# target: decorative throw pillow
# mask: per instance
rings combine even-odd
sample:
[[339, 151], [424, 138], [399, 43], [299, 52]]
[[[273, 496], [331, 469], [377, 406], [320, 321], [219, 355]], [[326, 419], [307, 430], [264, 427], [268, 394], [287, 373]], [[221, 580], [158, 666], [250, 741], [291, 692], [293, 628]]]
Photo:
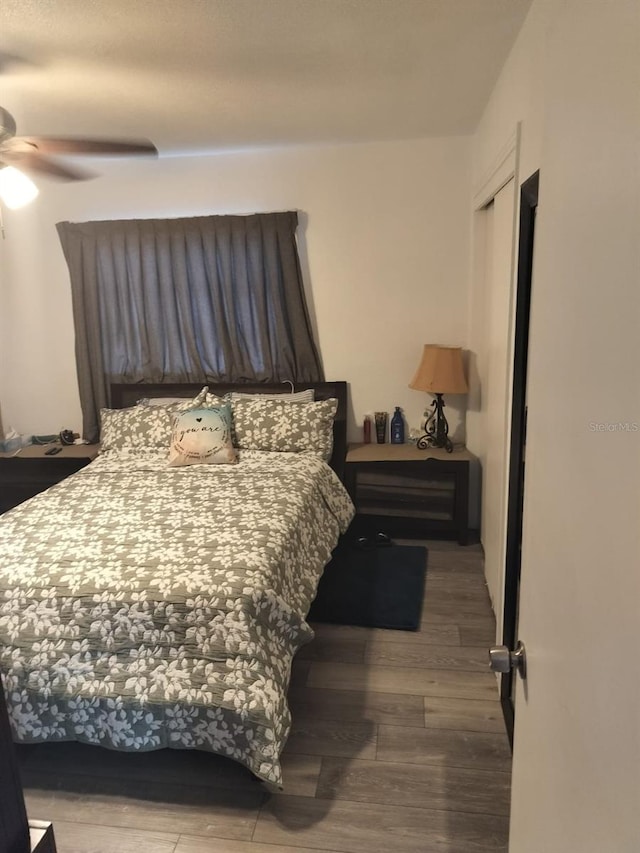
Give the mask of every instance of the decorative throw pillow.
[[228, 405], [191, 408], [174, 415], [169, 457], [169, 466], [180, 466], [196, 464], [227, 464], [237, 462], [237, 456], [231, 440], [231, 414]]
[[275, 399], [238, 400], [234, 404], [233, 413], [236, 443], [240, 449], [291, 452], [310, 452], [329, 462], [333, 447], [333, 423], [338, 403], [337, 399], [331, 399], [310, 403], [300, 403], [295, 405]]
[[191, 402], [191, 405], [195, 407], [202, 406], [208, 407], [213, 406], [217, 407], [223, 405], [227, 402], [222, 398], [209, 392], [208, 386], [204, 386], [202, 389]]
[[131, 408], [119, 409], [101, 409], [100, 413], [101, 425], [101, 447], [103, 451], [115, 449], [138, 449], [148, 447], [166, 447], [171, 433], [171, 415], [164, 407], [150, 407], [136, 406]]

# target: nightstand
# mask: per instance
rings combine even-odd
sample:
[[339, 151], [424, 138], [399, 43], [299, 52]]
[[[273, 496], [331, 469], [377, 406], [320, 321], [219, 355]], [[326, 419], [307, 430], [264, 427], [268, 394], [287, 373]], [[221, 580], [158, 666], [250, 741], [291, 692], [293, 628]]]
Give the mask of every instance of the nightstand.
[[346, 459], [345, 484], [356, 507], [353, 530], [364, 535], [381, 531], [393, 536], [427, 538], [453, 538], [463, 545], [469, 544], [471, 535], [469, 528], [469, 487], [471, 466], [479, 466], [477, 458], [464, 448], [455, 448], [452, 454], [440, 449], [418, 450], [413, 444], [356, 444], [349, 447]]
[[21, 449], [16, 455], [0, 454], [0, 514], [41, 492], [89, 464], [99, 454], [99, 445], [78, 445], [64, 446], [58, 454], [46, 457], [45, 452], [51, 445], [31, 445]]

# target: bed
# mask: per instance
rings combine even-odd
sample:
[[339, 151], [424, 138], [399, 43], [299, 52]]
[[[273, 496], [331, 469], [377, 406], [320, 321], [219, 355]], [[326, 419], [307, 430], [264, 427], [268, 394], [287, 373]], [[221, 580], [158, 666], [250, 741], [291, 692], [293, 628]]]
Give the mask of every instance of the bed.
[[[252, 448], [242, 435], [265, 437], [257, 412], [287, 409], [280, 403], [237, 403], [236, 442], [241, 445], [236, 464], [203, 464], [168, 467], [166, 446], [109, 446], [85, 469], [0, 517], [0, 661], [14, 739], [23, 742], [76, 740], [126, 752], [168, 748], [208, 750], [241, 762], [270, 788], [280, 790], [283, 783], [279, 757], [291, 727], [287, 696], [292, 659], [299, 648], [314, 637], [306, 617], [324, 567], [353, 516], [353, 506], [340, 480], [346, 451], [346, 383], [310, 383], [293, 390], [313, 389], [318, 410], [338, 400], [331, 426], [331, 443], [322, 460], [316, 453]], [[158, 386], [112, 386], [111, 407], [114, 418], [140, 416], [139, 408], [163, 407], [158, 398], [190, 398], [202, 385]], [[283, 387], [241, 385], [242, 392], [282, 392]], [[220, 396], [238, 390], [237, 385], [209, 386]], [[249, 428], [241, 434], [242, 411]], [[304, 410], [287, 401], [302, 419]]]

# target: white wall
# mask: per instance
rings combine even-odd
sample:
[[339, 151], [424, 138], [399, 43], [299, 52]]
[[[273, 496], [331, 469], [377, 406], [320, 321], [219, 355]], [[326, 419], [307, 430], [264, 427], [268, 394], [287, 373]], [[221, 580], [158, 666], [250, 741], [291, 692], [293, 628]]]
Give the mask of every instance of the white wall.
[[[364, 413], [402, 405], [411, 426], [418, 426], [430, 397], [407, 388], [425, 343], [466, 344], [469, 238], [470, 138], [441, 138], [428, 140], [321, 147], [302, 147], [153, 161], [91, 161], [103, 175], [93, 181], [68, 185], [40, 180], [41, 196], [27, 209], [5, 213], [6, 239], [1, 247], [3, 253], [0, 334], [2, 412], [4, 423], [26, 433], [44, 433], [81, 426], [73, 348], [74, 340], [68, 273], [54, 226], [56, 222], [139, 217], [164, 217], [293, 209], [300, 211], [299, 242], [308, 300], [327, 377], [351, 382], [351, 438], [357, 440]], [[453, 405], [447, 409], [454, 429], [461, 426]]]
[[519, 185], [539, 168], [544, 108], [544, 72], [548, 32], [556, 14], [557, 0], [535, 0], [502, 71], [479, 123], [472, 145], [472, 177], [475, 202], [484, 204], [512, 171], [516, 182], [515, 216], [512, 190], [507, 205], [502, 203], [501, 232], [495, 232], [488, 248], [483, 223], [486, 212], [473, 212], [468, 340], [470, 371], [469, 408], [466, 421], [467, 445], [481, 460], [483, 481], [482, 541], [485, 548], [485, 571], [491, 597], [497, 616], [497, 635], [501, 637], [506, 541], [506, 522], [508, 483], [508, 465], [516, 275], [515, 259]]
[[516, 40], [477, 127], [473, 143], [473, 182], [476, 189], [483, 183], [488, 171], [492, 170], [497, 156], [514, 133], [517, 123], [521, 122], [520, 158], [519, 171], [521, 180], [528, 178], [539, 166], [543, 128], [544, 92], [544, 74], [547, 46], [547, 35], [555, 16], [558, 0], [535, 0]]

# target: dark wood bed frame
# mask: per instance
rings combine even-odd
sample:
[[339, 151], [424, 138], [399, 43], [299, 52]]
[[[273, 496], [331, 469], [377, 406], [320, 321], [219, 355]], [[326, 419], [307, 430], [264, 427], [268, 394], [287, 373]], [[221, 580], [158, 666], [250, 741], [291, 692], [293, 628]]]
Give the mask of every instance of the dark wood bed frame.
[[0, 852], [5, 853], [57, 853], [52, 824], [48, 821], [28, 820], [25, 805], [17, 757], [11, 731], [2, 683], [0, 681]]
[[[152, 383], [112, 384], [110, 388], [110, 408], [124, 408], [135, 405], [140, 398], [169, 397], [194, 397], [206, 383], [210, 392], [220, 396], [233, 391], [247, 393], [288, 393], [291, 389], [289, 383], [225, 383], [201, 382], [197, 383]], [[312, 383], [306, 382], [293, 383], [293, 390], [297, 392], [310, 388], [314, 390], [316, 401], [332, 398], [338, 399], [338, 406], [334, 422], [333, 433], [334, 444], [330, 465], [343, 481], [347, 448], [347, 383], [344, 381]]]

